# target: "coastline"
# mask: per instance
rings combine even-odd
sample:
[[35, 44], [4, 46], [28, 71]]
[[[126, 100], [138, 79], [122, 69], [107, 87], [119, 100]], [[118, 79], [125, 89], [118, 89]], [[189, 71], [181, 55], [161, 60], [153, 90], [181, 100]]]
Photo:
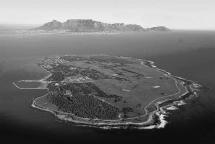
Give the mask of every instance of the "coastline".
[[[90, 120], [91, 119], [78, 117], [72, 114], [58, 111], [54, 111], [50, 110], [47, 108], [42, 107], [36, 104], [36, 101], [41, 98], [45, 97], [47, 94], [44, 95], [37, 98], [33, 100], [32, 107], [45, 111], [51, 112], [53, 114], [58, 118], [62, 120], [72, 122], [79, 125], [83, 126], [87, 126], [100, 128], [107, 129], [115, 129], [128, 128], [132, 127], [136, 129], [147, 129], [160, 128], [164, 128], [167, 123], [169, 123], [164, 119], [167, 115], [167, 110], [169, 110], [165, 108], [171, 107], [175, 105], [180, 106], [179, 102], [180, 103], [184, 103], [183, 100], [178, 101], [177, 99], [173, 100], [175, 95], [177, 98], [181, 98], [190, 93], [188, 97], [192, 95], [197, 96], [197, 92], [201, 86], [193, 81], [187, 80], [183, 78], [175, 76], [168, 72], [164, 70], [160, 69], [156, 66], [155, 67], [154, 62], [146, 60], [141, 59], [142, 64], [146, 65], [146, 66], [154, 68], [158, 71], [164, 73], [169, 77], [175, 80], [175, 84], [178, 90], [178, 92], [174, 94], [161, 97], [157, 98], [152, 101], [146, 106], [144, 107], [145, 113], [144, 115], [138, 117], [147, 118], [147, 119], [148, 120], [137, 123], [138, 122], [123, 122], [119, 120], [109, 120], [93, 119], [92, 123]], [[41, 82], [45, 82], [46, 79], [52, 75], [52, 74], [41, 66], [40, 67], [45, 70], [50, 74], [44, 78], [40, 80], [35, 80]], [[178, 86], [180, 84], [185, 88], [185, 92], [180, 95], [180, 96], [177, 97], [178, 94], [180, 94], [181, 90]], [[153, 104], [156, 108], [157, 109], [151, 112], [150, 112], [146, 109]], [[18, 88], [21, 89], [42, 89], [40, 88], [21, 88], [15, 84], [15, 82], [12, 83]], [[153, 123], [156, 121], [154, 117], [157, 117], [158, 121], [157, 123]], [[173, 102], [168, 104], [169, 99], [170, 100], [174, 101]], [[166, 102], [167, 102], [167, 104], [163, 106], [159, 106], [161, 105]], [[133, 118], [127, 118], [130, 119], [135, 119], [135, 117]], [[43, 88], [46, 89], [48, 88]]]

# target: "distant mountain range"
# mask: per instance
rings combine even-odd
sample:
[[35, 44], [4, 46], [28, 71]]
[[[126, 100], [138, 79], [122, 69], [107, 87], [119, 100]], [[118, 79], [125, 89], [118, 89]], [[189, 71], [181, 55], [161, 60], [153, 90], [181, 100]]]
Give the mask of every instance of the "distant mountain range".
[[97, 21], [95, 21], [91, 19], [70, 19], [66, 21], [62, 23], [62, 22], [55, 20], [54, 20], [34, 29], [35, 30], [54, 31], [59, 30], [71, 32], [133, 32], [152, 31], [168, 31], [171, 29], [167, 29], [169, 28], [163, 26], [148, 28], [143, 28], [142, 26], [135, 24], [113, 23], [115, 24], [113, 24], [105, 23]]

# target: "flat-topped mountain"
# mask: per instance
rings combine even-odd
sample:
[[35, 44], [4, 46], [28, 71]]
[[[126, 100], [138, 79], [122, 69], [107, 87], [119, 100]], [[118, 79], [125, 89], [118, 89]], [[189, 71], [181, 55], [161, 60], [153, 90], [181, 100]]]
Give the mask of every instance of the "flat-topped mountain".
[[[55, 20], [54, 20], [43, 25], [35, 29], [38, 30], [43, 30], [47, 31], [58, 30], [63, 30], [73, 32], [140, 32], [145, 31], [152, 30], [151, 28], [143, 28], [142, 26], [135, 24], [114, 23], [112, 24], [95, 21], [91, 19], [69, 19], [68, 21], [62, 22]], [[163, 27], [153, 27], [153, 31], [154, 30], [159, 31], [165, 31], [170, 29]]]

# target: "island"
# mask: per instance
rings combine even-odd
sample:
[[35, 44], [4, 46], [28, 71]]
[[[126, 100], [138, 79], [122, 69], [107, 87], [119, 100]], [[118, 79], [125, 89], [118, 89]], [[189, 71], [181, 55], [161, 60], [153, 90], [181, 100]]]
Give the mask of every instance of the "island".
[[184, 99], [190, 98], [197, 95], [199, 90], [200, 85], [192, 81], [179, 77], [175, 76], [164, 70], [157, 68], [152, 61], [151, 61], [129, 57], [104, 55], [65, 55], [61, 56], [57, 56], [47, 57], [41, 60], [38, 64], [41, 68], [47, 71], [50, 74], [41, 80], [22, 80], [13, 83], [17, 88], [24, 89], [47, 89], [47, 94], [34, 99], [32, 106], [41, 110], [50, 112], [60, 119], [68, 122], [72, 122], [78, 125], [94, 127], [106, 129], [119, 128], [133, 128], [137, 129], [158, 128], [164, 127], [166, 123], [164, 118], [167, 109], [171, 109], [176, 105], [181, 105]]

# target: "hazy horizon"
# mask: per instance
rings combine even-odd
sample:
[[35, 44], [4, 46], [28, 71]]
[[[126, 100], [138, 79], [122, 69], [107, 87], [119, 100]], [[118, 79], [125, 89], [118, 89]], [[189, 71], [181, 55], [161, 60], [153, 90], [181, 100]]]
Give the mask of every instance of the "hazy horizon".
[[68, 19], [91, 19], [108, 23], [117, 23], [138, 24], [144, 27], [164, 26], [168, 27], [172, 29], [183, 29], [206, 30], [215, 30], [215, 20], [213, 19], [213, 15], [215, 11], [214, 7], [215, 3], [213, 0], [157, 0], [107, 0], [93, 0], [89, 1], [85, 0], [41, 0], [21, 0], [17, 1], [13, 0], [1, 0], [0, 11], [0, 24], [8, 24], [12, 25], [16, 24], [35, 25], [40, 25], [50, 21], [54, 19], [61, 21], [65, 21]]

